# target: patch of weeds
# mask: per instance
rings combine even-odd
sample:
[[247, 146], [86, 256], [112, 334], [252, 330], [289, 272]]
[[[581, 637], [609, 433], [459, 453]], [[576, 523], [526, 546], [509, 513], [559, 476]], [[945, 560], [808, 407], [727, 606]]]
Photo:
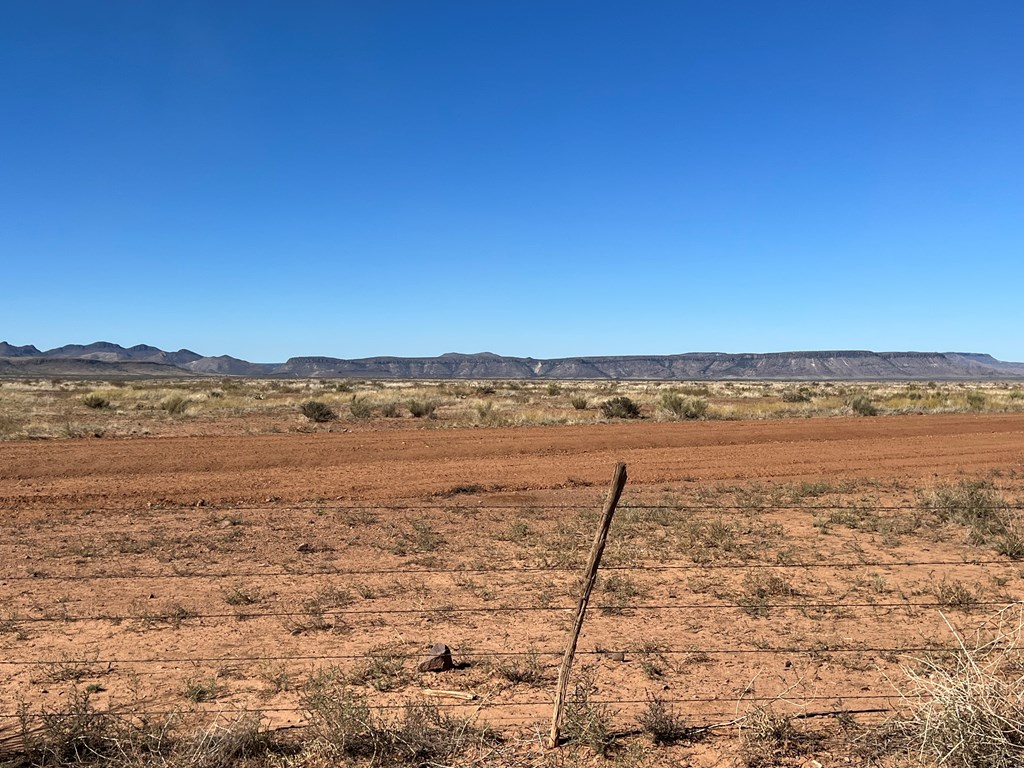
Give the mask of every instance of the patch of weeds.
[[259, 675], [260, 679], [266, 684], [270, 693], [273, 694], [285, 692], [292, 690], [294, 681], [293, 677], [286, 664], [282, 663], [274, 663], [268, 661], [260, 668]]
[[337, 609], [350, 605], [354, 600], [352, 594], [346, 589], [341, 589], [331, 586], [324, 586], [317, 590], [313, 595], [302, 602], [302, 610], [309, 614], [322, 614], [331, 609]]
[[979, 596], [969, 586], [960, 581], [943, 579], [933, 585], [932, 592], [937, 602], [943, 606], [967, 612], [974, 610], [978, 606]]
[[121, 765], [137, 765], [160, 764], [171, 752], [173, 743], [169, 735], [169, 721], [155, 717], [132, 717], [107, 710], [97, 710], [92, 703], [90, 693], [73, 690], [58, 711], [42, 708], [36, 717], [24, 704], [19, 708], [22, 748], [27, 765], [54, 766], [103, 763]]
[[652, 680], [656, 680], [662, 678], [665, 672], [665, 668], [667, 663], [661, 647], [657, 643], [647, 642], [640, 647], [637, 652], [640, 662], [641, 669], [648, 678]]
[[526, 540], [531, 536], [533, 532], [529, 524], [524, 521], [516, 521], [510, 524], [508, 532], [499, 537], [503, 540], [513, 542], [522, 542]]
[[222, 692], [215, 675], [207, 677], [196, 675], [185, 679], [182, 692], [184, 698], [194, 703], [200, 703], [214, 701], [220, 696]]
[[812, 394], [810, 389], [806, 387], [801, 387], [797, 388], [792, 388], [784, 390], [781, 396], [782, 401], [788, 403], [802, 403], [811, 402], [812, 398]]
[[29, 634], [19, 619], [17, 615], [12, 614], [0, 620], [0, 634], [9, 634], [14, 636], [18, 640], [25, 640], [29, 638]]
[[214, 722], [182, 742], [175, 751], [177, 759], [172, 764], [186, 766], [190, 768], [231, 768], [248, 763], [249, 758], [260, 758], [272, 751], [275, 746], [270, 734], [261, 727], [262, 714], [258, 712], [241, 712], [235, 719], [228, 722]]
[[544, 678], [544, 670], [539, 654], [536, 649], [530, 648], [525, 654], [506, 657], [494, 666], [494, 671], [501, 677], [512, 684], [522, 684], [533, 686], [541, 684]]
[[573, 408], [579, 411], [587, 410], [589, 406], [588, 398], [582, 395], [574, 395], [570, 397], [570, 403]]
[[247, 587], [240, 584], [236, 584], [226, 589], [223, 594], [225, 602], [229, 605], [234, 606], [247, 606], [259, 603], [262, 599], [262, 595], [259, 587]]
[[677, 713], [672, 705], [667, 703], [655, 695], [648, 693], [646, 707], [638, 717], [638, 723], [643, 730], [652, 736], [655, 744], [661, 746], [670, 746], [683, 741], [693, 740], [695, 735], [693, 730], [687, 727], [682, 716]]
[[736, 527], [722, 518], [715, 518], [708, 520], [692, 518], [685, 518], [678, 523], [680, 533], [683, 539], [682, 545], [695, 562], [708, 562], [728, 553], [743, 556], [744, 548], [740, 542]]
[[770, 609], [770, 605], [772, 597], [796, 595], [795, 591], [785, 578], [777, 574], [760, 571], [758, 572], [748, 572], [743, 579], [743, 594], [737, 599], [737, 603], [745, 613], [754, 617], [763, 618], [768, 616]]
[[619, 614], [644, 593], [630, 577], [615, 573], [601, 579], [599, 586], [604, 596], [601, 607], [602, 612], [608, 614]]
[[768, 768], [779, 764], [780, 759], [798, 757], [807, 751], [809, 739], [800, 731], [796, 729], [791, 718], [768, 709], [759, 707], [751, 712], [744, 721], [741, 733], [741, 755], [746, 768]]
[[405, 668], [405, 659], [399, 647], [394, 644], [381, 644], [371, 648], [366, 652], [367, 662], [349, 677], [349, 683], [360, 685], [368, 685], [378, 691], [385, 692], [396, 690], [404, 686], [409, 681], [409, 675]]
[[919, 670], [903, 667], [909, 683], [904, 700], [910, 711], [897, 723], [898, 735], [905, 740], [912, 751], [950, 768], [999, 768], [1024, 764], [1024, 680], [1020, 673], [1021, 653], [1019, 645], [1021, 616], [1019, 609], [1000, 615], [994, 638], [970, 647], [962, 636], [956, 636], [962, 651], [930, 660], [918, 658]]
[[42, 680], [55, 683], [68, 682], [79, 682], [85, 678], [97, 676], [105, 672], [96, 667], [96, 658], [78, 657], [63, 652], [56, 661], [42, 666]]
[[612, 727], [612, 711], [608, 705], [594, 701], [592, 697], [595, 690], [592, 674], [584, 669], [567, 697], [563, 714], [562, 732], [568, 741], [588, 746], [597, 755], [606, 756], [611, 752], [615, 744], [615, 737]]
[[368, 759], [371, 765], [450, 765], [475, 742], [492, 740], [489, 734], [476, 731], [470, 721], [445, 714], [434, 704], [418, 705], [408, 704], [395, 719], [387, 719], [374, 713], [364, 695], [349, 688], [338, 670], [329, 669], [318, 674], [307, 686], [301, 702], [316, 742], [339, 760]]

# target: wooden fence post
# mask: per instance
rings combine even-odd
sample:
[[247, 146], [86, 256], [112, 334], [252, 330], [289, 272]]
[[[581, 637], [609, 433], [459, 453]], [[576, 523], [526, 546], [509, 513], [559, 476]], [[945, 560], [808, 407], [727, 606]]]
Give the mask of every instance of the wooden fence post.
[[604, 506], [601, 520], [593, 542], [586, 568], [575, 621], [560, 669], [553, 713], [551, 731], [546, 743], [547, 748], [554, 748], [558, 746], [562, 718], [569, 678], [578, 640], [583, 624], [590, 596], [594, 585], [613, 515], [627, 479], [626, 465], [620, 462], [616, 466], [610, 488]]

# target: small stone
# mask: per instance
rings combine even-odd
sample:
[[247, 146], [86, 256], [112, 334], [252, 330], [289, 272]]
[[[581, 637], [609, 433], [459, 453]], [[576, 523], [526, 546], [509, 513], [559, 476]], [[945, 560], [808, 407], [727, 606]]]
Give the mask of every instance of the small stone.
[[442, 643], [436, 643], [432, 647], [427, 658], [418, 665], [418, 671], [423, 672], [441, 672], [454, 669], [454, 663], [452, 657], [450, 648], [446, 645]]
[[307, 542], [299, 545], [296, 551], [302, 553], [308, 553], [313, 551], [313, 546]]
[[200, 499], [196, 502], [195, 506], [198, 508], [207, 506], [207, 501], [204, 499]]
[[608, 654], [608, 658], [613, 661], [624, 662], [626, 657], [624, 652], [611, 652]]
[[218, 527], [223, 529], [226, 528], [231, 527], [232, 523], [229, 519], [223, 519], [218, 523]]

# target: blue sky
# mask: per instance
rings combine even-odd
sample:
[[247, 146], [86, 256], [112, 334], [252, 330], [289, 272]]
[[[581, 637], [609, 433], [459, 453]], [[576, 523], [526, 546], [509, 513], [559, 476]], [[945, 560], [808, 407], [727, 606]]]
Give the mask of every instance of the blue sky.
[[103, 340], [274, 361], [293, 355], [429, 355], [455, 351], [539, 356], [850, 348], [986, 351], [1004, 359], [1024, 360], [1021, 303], [1024, 266], [1024, 3], [1005, 1], [622, 2], [533, 0], [443, 2], [93, 2], [0, 3], [0, 258], [3, 270], [0, 339], [43, 347]]

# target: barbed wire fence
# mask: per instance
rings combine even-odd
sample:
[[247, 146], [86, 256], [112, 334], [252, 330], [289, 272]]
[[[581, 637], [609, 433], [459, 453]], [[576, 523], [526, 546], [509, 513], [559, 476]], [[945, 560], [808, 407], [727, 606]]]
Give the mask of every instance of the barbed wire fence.
[[[295, 580], [347, 577], [509, 575], [579, 572], [579, 565], [492, 564], [472, 566], [400, 566], [372, 568], [286, 568], [272, 565], [262, 568], [175, 571], [138, 568], [90, 573], [42, 571], [5, 574], [0, 581], [22, 590], [57, 583], [102, 584], [105, 592], [118, 590], [117, 582], [152, 580], [179, 582], [287, 578]], [[900, 692], [887, 690], [811, 694], [790, 690], [772, 696], [755, 694], [688, 696], [658, 694], [661, 702], [699, 712], [707, 726], [736, 714], [741, 708], [791, 704], [794, 712], [810, 713], [809, 705], [829, 706], [812, 716], [860, 710], [883, 716], [895, 713], [909, 701], [925, 694]], [[852, 572], [859, 569], [986, 568], [1011, 564], [1007, 557], [913, 559], [865, 557], [849, 561], [759, 562], [651, 562], [603, 565], [601, 572], [659, 574], [667, 581], [684, 572], [698, 572], [709, 579], [729, 572], [774, 571]], [[615, 651], [631, 658], [656, 653], [661, 656], [698, 656], [722, 658], [800, 656], [815, 658], [834, 655], [903, 658], [918, 654], [960, 654], [964, 649], [958, 642], [890, 644], [867, 641], [802, 645], [782, 644], [770, 646], [688, 644], [616, 647]], [[166, 664], [192, 668], [205, 664], [329, 664], [367, 659], [366, 653], [267, 654], [220, 654], [92, 655], [85, 660], [92, 666], [130, 670], [132, 675], [167, 675]], [[31, 614], [12, 617], [11, 622], [35, 626], [99, 624], [112, 625], [139, 620], [191, 622], [297, 618], [309, 615], [309, 610], [262, 610], [248, 607], [243, 611], [196, 610], [180, 617], [113, 612], [51, 615]], [[905, 598], [893, 599], [820, 600], [795, 598], [761, 602], [765, 613], [840, 610], [848, 617], [858, 613], [895, 616], [904, 613], [919, 626], [922, 612], [929, 612], [931, 625], [943, 628], [942, 611], [949, 608], [947, 601]], [[432, 706], [456, 710], [472, 707], [487, 712], [489, 722], [511, 727], [524, 725], [524, 718], [537, 722], [552, 705], [546, 693], [532, 688], [526, 697], [512, 687], [497, 697], [492, 693], [480, 701], [437, 702]], [[612, 604], [595, 603], [588, 610], [616, 615], [691, 613], [708, 616], [745, 610], [743, 606], [726, 600], [629, 601]], [[519, 602], [507, 606], [444, 605], [444, 613], [508, 617], [571, 613], [574, 605]], [[424, 504], [321, 504], [330, 510], [406, 512], [437, 510], [519, 510], [523, 504], [461, 505], [443, 502]], [[345, 607], [323, 609], [324, 618], [343, 622], [349, 617], [380, 619], [397, 616], [422, 616], [439, 612], [439, 607]], [[648, 504], [628, 503], [629, 509], [703, 514], [751, 510], [750, 504]], [[564, 648], [546, 647], [518, 651], [455, 649], [460, 658], [472, 660], [563, 656]], [[302, 705], [257, 707], [216, 704], [200, 709], [208, 717], [256, 714], [303, 715]], [[0, 670], [43, 668], [68, 662], [66, 657], [46, 652], [45, 646], [37, 656], [0, 656]], [[801, 504], [803, 510], [827, 512], [848, 509], [860, 511], [898, 513], [919, 509], [915, 504], [841, 504]], [[307, 512], [320, 507], [308, 505], [232, 505], [219, 512]], [[63, 716], [59, 711], [29, 712], [3, 707], [0, 722]], [[649, 704], [650, 698], [612, 696], [594, 697], [593, 704], [634, 707]], [[998, 600], [974, 600], [971, 608], [1001, 610], [1022, 604], [1010, 597]], [[137, 712], [120, 708], [119, 715], [172, 715], [180, 710], [172, 706], [156, 706]], [[578, 511], [579, 505], [529, 503], [534, 508], [549, 511]], [[372, 710], [401, 710], [407, 704], [388, 700], [369, 703]], [[424, 657], [424, 652], [391, 652], [392, 657], [405, 662]], [[578, 655], [598, 659], [609, 655], [607, 650], [577, 650]], [[760, 503], [759, 509], [784, 511], [794, 505], [782, 503]], [[124, 507], [87, 507], [91, 512], [126, 511]], [[139, 514], [169, 509], [149, 506], [135, 510]], [[507, 710], [518, 710], [512, 717], [501, 714]]]

